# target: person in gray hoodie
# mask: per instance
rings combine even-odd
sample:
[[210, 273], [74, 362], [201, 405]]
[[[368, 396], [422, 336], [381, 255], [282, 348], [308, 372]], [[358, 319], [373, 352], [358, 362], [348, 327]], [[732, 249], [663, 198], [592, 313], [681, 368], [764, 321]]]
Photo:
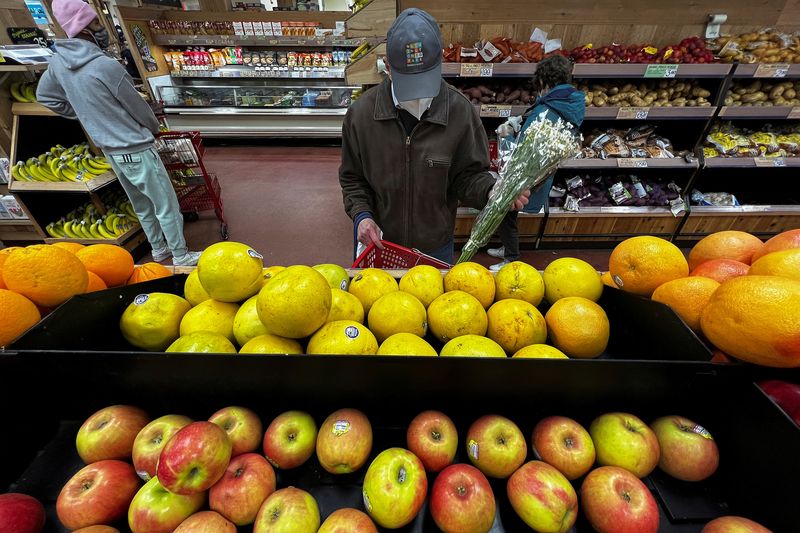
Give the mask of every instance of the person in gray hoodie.
[[167, 172], [154, 146], [154, 135], [159, 129], [159, 124], [149, 106], [137, 92], [124, 68], [101, 50], [108, 46], [109, 38], [92, 7], [81, 0], [54, 0], [52, 7], [54, 16], [69, 38], [55, 41], [55, 55], [51, 58], [48, 69], [40, 79], [37, 90], [37, 101], [63, 117], [79, 120], [94, 144], [102, 150], [128, 196], [151, 246], [154, 261], [161, 262], [172, 256], [174, 266], [195, 266], [201, 253], [189, 251], [183, 233], [183, 219], [177, 197]]

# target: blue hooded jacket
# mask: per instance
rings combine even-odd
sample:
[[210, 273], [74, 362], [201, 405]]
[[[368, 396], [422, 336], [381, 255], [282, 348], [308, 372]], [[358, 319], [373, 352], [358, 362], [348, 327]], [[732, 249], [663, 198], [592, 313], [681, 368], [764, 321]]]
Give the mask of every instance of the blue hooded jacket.
[[[576, 89], [571, 84], [562, 84], [556, 86], [547, 93], [538, 98], [532, 107], [525, 113], [529, 115], [520, 130], [517, 143], [522, 140], [527, 130], [542, 112], [546, 112], [546, 118], [555, 122], [560, 118], [570, 123], [577, 129], [582, 124], [585, 114], [585, 96], [583, 92]], [[533, 193], [529, 202], [522, 211], [530, 213], [537, 213], [547, 203], [554, 176], [549, 176]]]

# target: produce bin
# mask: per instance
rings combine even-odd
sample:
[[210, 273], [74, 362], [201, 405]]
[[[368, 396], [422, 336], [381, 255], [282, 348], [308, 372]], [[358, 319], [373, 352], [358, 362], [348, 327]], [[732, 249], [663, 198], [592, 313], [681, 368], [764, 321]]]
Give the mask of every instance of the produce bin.
[[[166, 292], [182, 295], [186, 275], [177, 275], [129, 286], [75, 296], [46, 317], [13, 344], [12, 349], [19, 351], [35, 350], [79, 352], [87, 351], [108, 352], [137, 350], [124, 340], [119, 330], [119, 320], [125, 309], [139, 293]], [[653, 360], [710, 361], [712, 353], [671, 309], [663, 304], [616, 290], [606, 288], [599, 303], [608, 315], [611, 326], [610, 342], [603, 358]], [[441, 348], [441, 343], [430, 335], [426, 338], [436, 348]], [[540, 309], [545, 312], [544, 304]]]
[[[405, 429], [412, 418], [424, 409], [439, 409], [452, 417], [459, 431], [458, 461], [466, 461], [463, 438], [471, 422], [487, 413], [503, 414], [516, 422], [528, 440], [535, 422], [548, 415], [567, 415], [588, 426], [593, 418], [607, 411], [628, 411], [648, 422], [661, 415], [682, 414], [707, 428], [717, 441], [721, 455], [720, 469], [708, 480], [693, 484], [672, 480], [657, 470], [645, 480], [659, 502], [662, 532], [698, 532], [707, 521], [722, 514], [746, 515], [779, 533], [796, 531], [800, 516], [793, 488], [800, 473], [800, 431], [759, 389], [710, 364], [696, 362], [508, 360], [470, 358], [286, 356], [192, 354], [81, 353], [65, 354], [33, 352], [0, 354], [0, 384], [14, 402], [4, 402], [1, 411], [15, 438], [0, 439], [3, 486], [41, 498], [49, 510], [47, 532], [60, 532], [53, 505], [61, 487], [81, 466], [73, 441], [80, 423], [99, 407], [121, 403], [143, 406], [153, 417], [178, 412], [201, 421], [224, 405], [245, 405], [257, 411], [265, 424], [285, 409], [307, 409], [319, 423], [336, 408], [351, 407], [362, 409], [370, 419], [376, 435], [371, 457], [391, 446], [405, 446]], [[351, 475], [333, 476], [323, 472], [314, 458], [296, 471], [278, 472], [278, 487], [293, 485], [310, 491], [318, 501], [323, 518], [339, 507], [363, 508], [360, 487], [366, 467]], [[527, 530], [508, 503], [504, 481], [491, 481], [499, 509], [493, 532], [521, 532]], [[412, 524], [400, 531], [426, 532], [437, 530], [426, 507]], [[592, 531], [582, 516], [573, 530], [577, 533]]]

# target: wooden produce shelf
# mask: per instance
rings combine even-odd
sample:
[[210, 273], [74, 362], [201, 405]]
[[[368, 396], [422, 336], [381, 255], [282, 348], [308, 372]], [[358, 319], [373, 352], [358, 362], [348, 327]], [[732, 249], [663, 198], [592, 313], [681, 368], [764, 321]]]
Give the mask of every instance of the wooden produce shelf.
[[[114, 239], [84, 239], [62, 238], [52, 238], [48, 237], [43, 240], [47, 244], [53, 244], [61, 242], [73, 242], [86, 245], [97, 244], [111, 244], [119, 246], [124, 246], [129, 242], [136, 239], [136, 246], [142, 242], [145, 237], [140, 225], [136, 225], [122, 235]], [[141, 239], [137, 239], [137, 237], [141, 237]]]
[[321, 67], [261, 67], [227, 66], [216, 70], [194, 71], [170, 71], [170, 76], [174, 78], [204, 78], [266, 79], [344, 79], [345, 66]]
[[30, 219], [0, 219], [0, 226], [32, 226]]
[[800, 64], [762, 64], [756, 63], [754, 64], [739, 64], [734, 72], [733, 77], [738, 78], [780, 78], [778, 77], [795, 78], [800, 77]]
[[[645, 78], [650, 64], [618, 64], [576, 63], [573, 69], [573, 76], [580, 78]], [[674, 76], [668, 77], [683, 78], [725, 78], [730, 72], [731, 64], [679, 64]]]
[[506, 118], [512, 116], [518, 116], [523, 114], [530, 106], [524, 105], [489, 104], [474, 104], [474, 107], [481, 117], [486, 117], [490, 118], [495, 117]]
[[386, 43], [380, 43], [367, 51], [367, 53], [348, 65], [345, 71], [345, 80], [347, 85], [376, 85], [381, 83], [384, 79], [382, 74], [377, 71], [377, 60], [386, 55]]
[[12, 180], [9, 184], [9, 191], [15, 192], [93, 192], [113, 182], [117, 181], [117, 176], [110, 170], [100, 175], [84, 181], [76, 182], [51, 182], [29, 181], [22, 181]]
[[800, 157], [761, 158], [743, 157], [715, 157], [705, 159], [704, 168], [712, 169], [733, 168], [800, 168]]
[[356, 48], [362, 43], [363, 39], [351, 39], [339, 37], [308, 37], [286, 36], [243, 36], [221, 35], [217, 36], [209, 35], [192, 36], [188, 35], [154, 35], [154, 44], [165, 46], [251, 46], [278, 47], [349, 47]]
[[719, 117], [727, 119], [761, 119], [765, 120], [786, 119], [800, 119], [800, 106], [724, 106], [720, 108]]
[[550, 208], [541, 242], [598, 241], [615, 241], [638, 235], [654, 235], [670, 238], [676, 231], [684, 215], [674, 216], [667, 207], [602, 207], [586, 208], [573, 212], [558, 208]]
[[[558, 167], [562, 169], [599, 169], [622, 168], [629, 170], [634, 169], [641, 170], [645, 168], [678, 169], [693, 169], [698, 167], [698, 162], [694, 160], [690, 161], [679, 157], [673, 158], [649, 158], [630, 160], [623, 158], [613, 158], [603, 159], [595, 158], [573, 159], [563, 161]], [[637, 162], [642, 164], [642, 166], [637, 166]]]
[[39, 63], [35, 64], [0, 64], [0, 73], [7, 72], [38, 72], [46, 70], [48, 67], [48, 63]]
[[736, 230], [748, 232], [763, 238], [800, 227], [800, 205], [771, 205], [757, 206], [747, 205], [738, 207], [726, 207], [692, 206], [677, 238], [688, 240], [699, 239], [709, 234], [726, 230]]
[[12, 114], [19, 116], [58, 116], [55, 112], [38, 103], [26, 103], [14, 102], [12, 105]]
[[[669, 120], [702, 119], [706, 120], [712, 117], [716, 111], [716, 107], [711, 106], [703, 107], [665, 107], [657, 106], [655, 107], [636, 108], [614, 107], [587, 107], [585, 111], [585, 119], [590, 120], [617, 120]], [[630, 113], [626, 111], [631, 109], [642, 110], [640, 114], [643, 118], [631, 118]]]

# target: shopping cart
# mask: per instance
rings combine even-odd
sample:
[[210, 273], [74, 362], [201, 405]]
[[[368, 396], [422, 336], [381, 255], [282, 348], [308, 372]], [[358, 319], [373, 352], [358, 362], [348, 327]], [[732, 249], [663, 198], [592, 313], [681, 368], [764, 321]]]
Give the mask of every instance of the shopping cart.
[[199, 217], [199, 212], [213, 209], [220, 222], [220, 236], [226, 241], [229, 237], [228, 225], [224, 214], [220, 183], [217, 176], [208, 172], [203, 162], [204, 149], [200, 132], [163, 132], [156, 135], [156, 148], [168, 172], [177, 195], [182, 213], [186, 221], [196, 221]]
[[383, 240], [382, 241], [383, 249], [378, 248], [375, 244], [370, 244], [364, 251], [355, 261], [351, 268], [373, 268], [396, 269], [409, 269], [418, 265], [428, 265], [440, 269], [448, 269], [452, 266], [415, 249], [411, 249]]

